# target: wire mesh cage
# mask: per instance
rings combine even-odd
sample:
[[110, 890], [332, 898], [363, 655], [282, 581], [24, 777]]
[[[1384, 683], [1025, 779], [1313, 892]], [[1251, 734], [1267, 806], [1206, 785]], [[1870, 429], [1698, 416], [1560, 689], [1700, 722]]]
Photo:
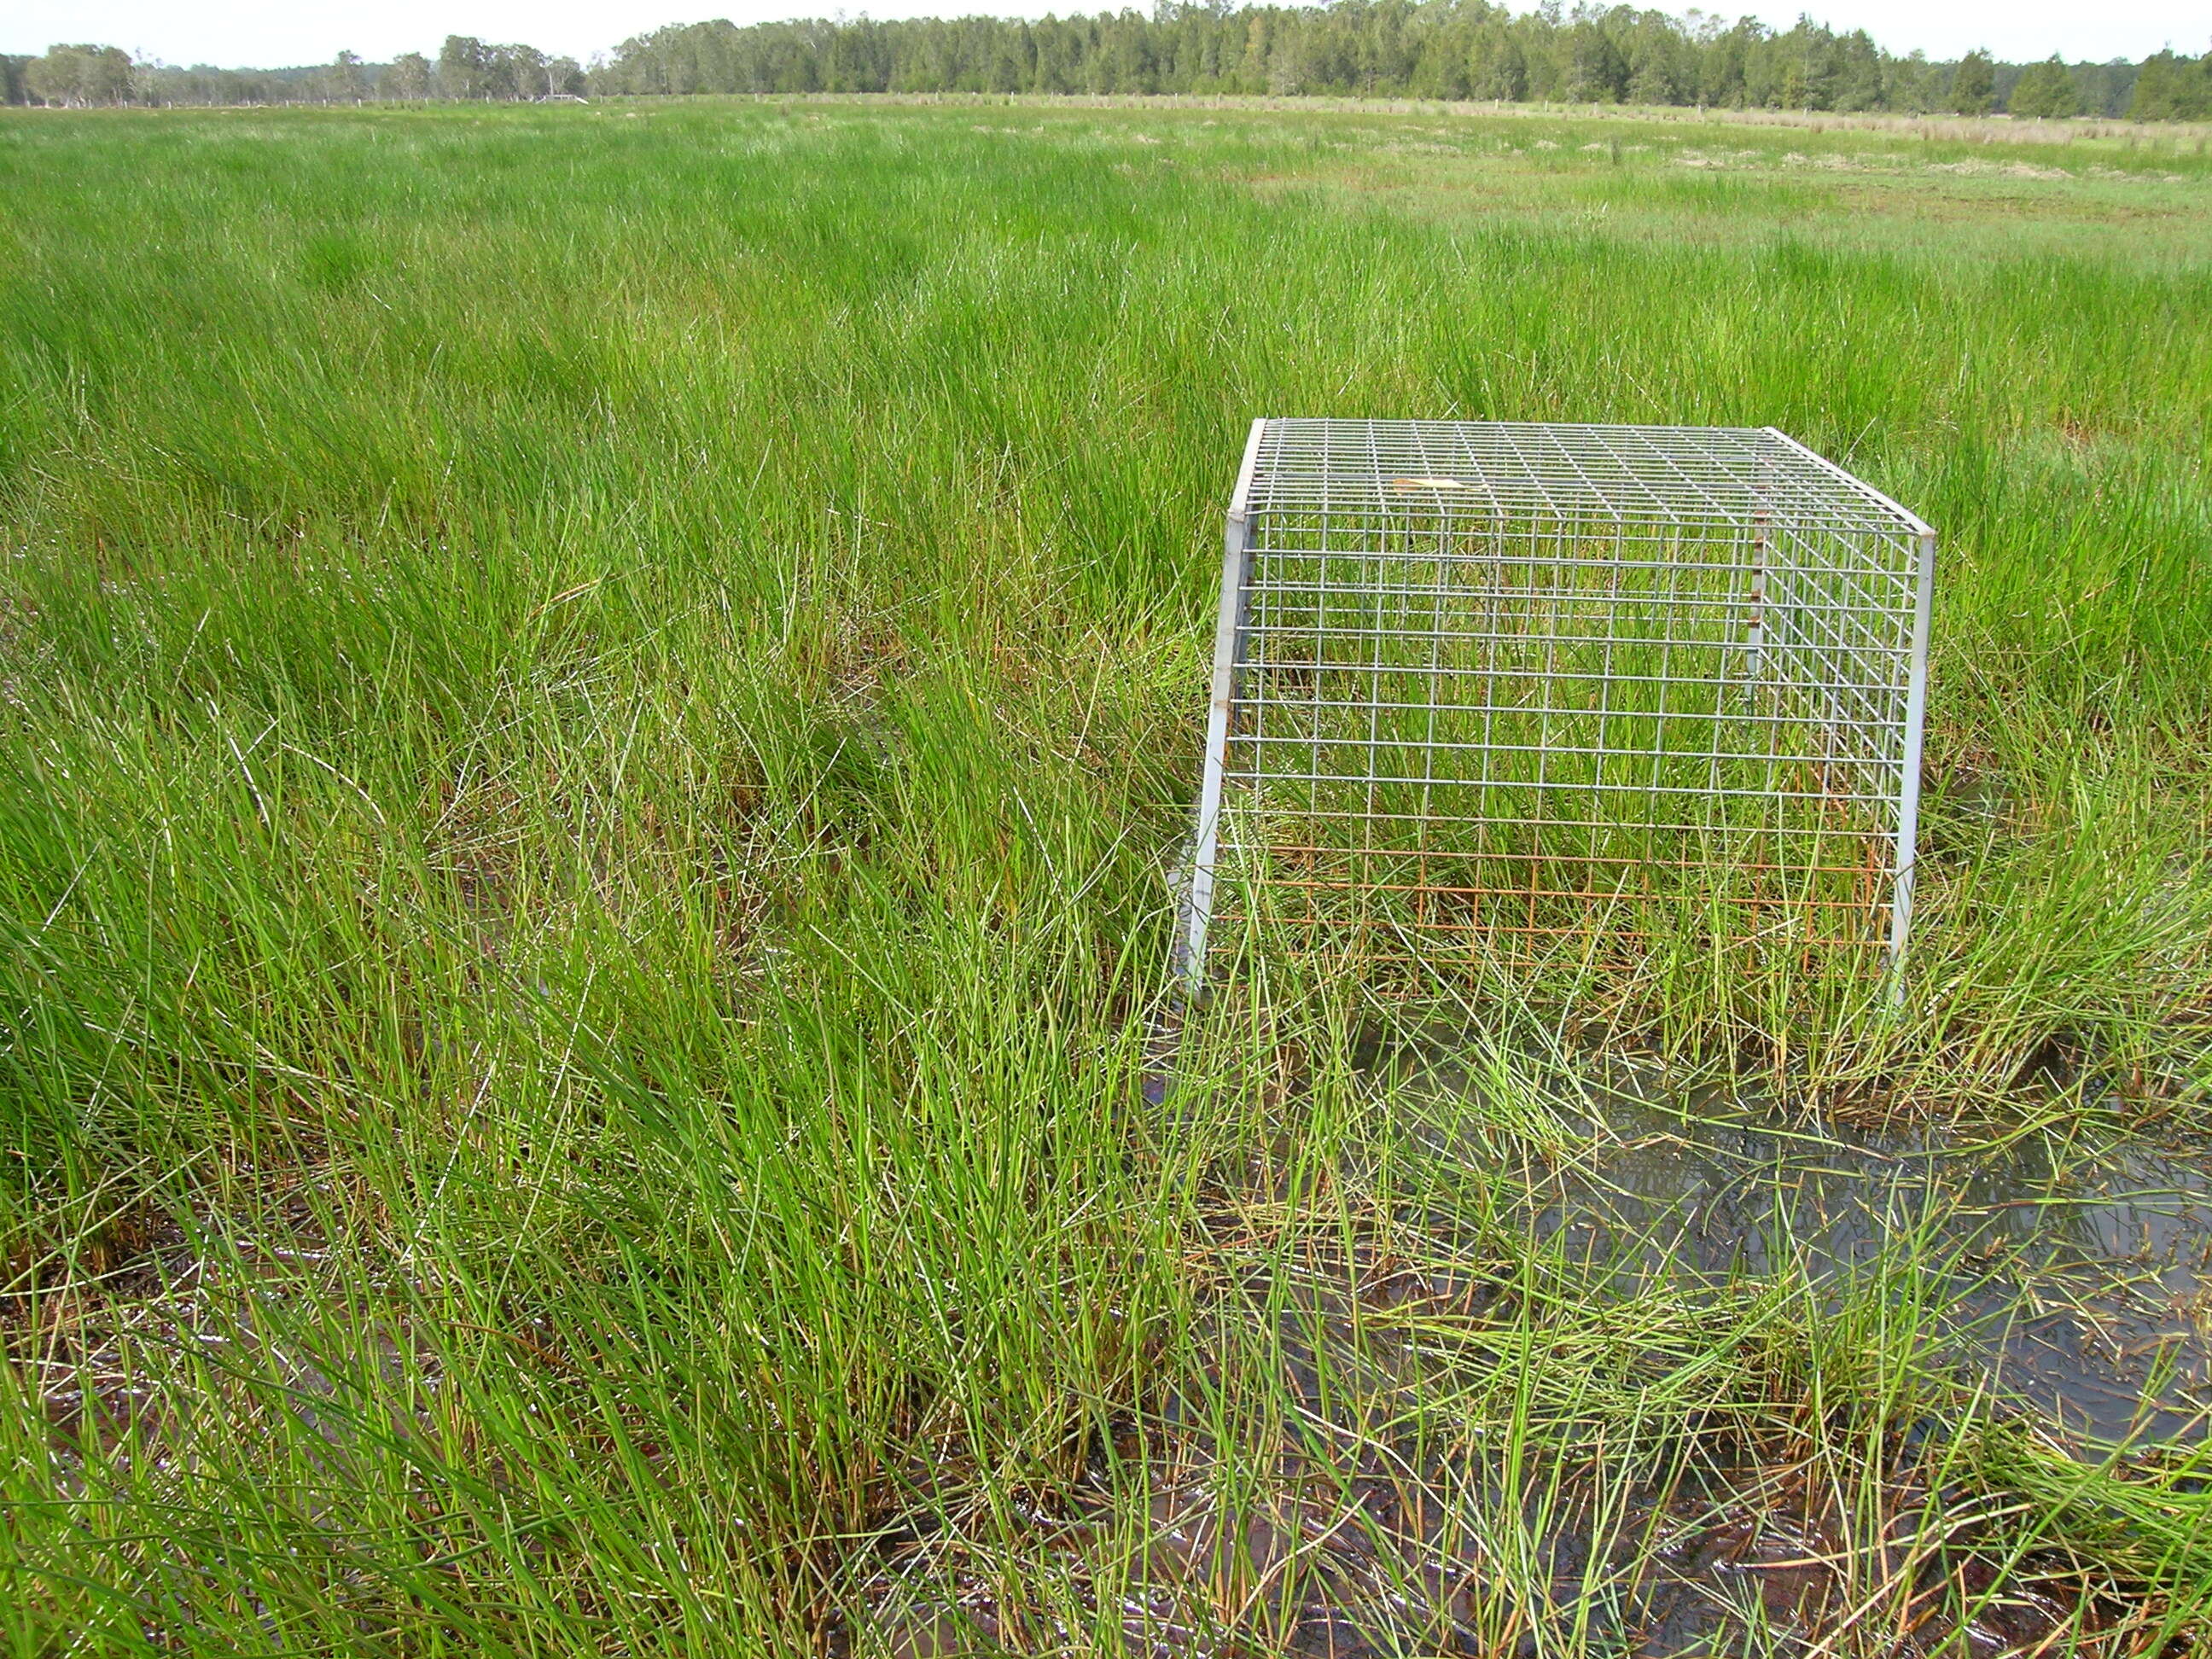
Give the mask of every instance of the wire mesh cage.
[[1370, 965], [1558, 957], [1631, 965], [1658, 949], [1736, 947], [1778, 961], [1841, 950], [1900, 974], [1908, 937], [1935, 535], [1911, 514], [1775, 429], [1264, 419], [1255, 422], [1230, 510], [1203, 784], [1177, 938], [1178, 968], [1193, 981], [1261, 933]]

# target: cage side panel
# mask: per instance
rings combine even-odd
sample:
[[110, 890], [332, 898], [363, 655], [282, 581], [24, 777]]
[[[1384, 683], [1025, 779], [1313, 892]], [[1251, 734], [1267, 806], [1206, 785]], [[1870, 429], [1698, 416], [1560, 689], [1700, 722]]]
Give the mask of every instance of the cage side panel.
[[1234, 848], [1247, 903], [1264, 889], [1272, 921], [1319, 936], [1370, 931], [1364, 954], [1426, 956], [1608, 933], [1624, 945], [1684, 927], [1719, 898], [1737, 911], [1729, 928], [1859, 944], [1874, 878], [1865, 848], [1882, 805], [1808, 737], [1808, 694], [1853, 707], [1862, 695], [1827, 637], [1842, 630], [1833, 595], [1801, 581], [1793, 597], [1799, 623], [1765, 665], [1781, 684], [1762, 684], [1760, 560], [1775, 556], [1745, 529], [1495, 518], [1479, 526], [1409, 508], [1390, 522], [1339, 524], [1325, 511], [1255, 514], [1248, 597], [1252, 647], [1224, 768], [1240, 803]]

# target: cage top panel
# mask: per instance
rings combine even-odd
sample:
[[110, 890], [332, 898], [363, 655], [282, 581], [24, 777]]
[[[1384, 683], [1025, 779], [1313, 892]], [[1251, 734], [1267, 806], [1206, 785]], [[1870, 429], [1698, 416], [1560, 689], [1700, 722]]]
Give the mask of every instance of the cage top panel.
[[1514, 422], [1273, 419], [1260, 422], [1233, 512], [1346, 524], [1495, 523], [1510, 519], [1717, 526], [1775, 522], [1804, 529], [1900, 537], [1921, 534], [1927, 526], [1901, 507], [1774, 428], [1616, 426]]

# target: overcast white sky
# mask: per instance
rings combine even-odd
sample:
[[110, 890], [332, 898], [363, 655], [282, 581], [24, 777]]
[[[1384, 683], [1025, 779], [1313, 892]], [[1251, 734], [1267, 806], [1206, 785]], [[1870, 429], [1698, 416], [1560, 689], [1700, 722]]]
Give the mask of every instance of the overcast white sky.
[[[0, 0], [0, 52], [37, 52], [56, 41], [96, 41], [173, 63], [272, 67], [328, 61], [342, 47], [378, 61], [410, 49], [431, 52], [448, 32], [528, 44], [586, 60], [628, 36], [668, 23], [722, 15], [744, 23], [839, 9], [837, 0], [732, 0], [701, 6], [698, 0]], [[1948, 58], [1979, 46], [2015, 61], [2060, 52], [2069, 58], [2141, 58], [2167, 45], [2194, 55], [2212, 44], [2212, 5], [2196, 0], [1832, 0], [1832, 3], [1779, 4], [1705, 0], [1705, 9], [1733, 16], [1745, 11], [1787, 27], [1802, 9], [1838, 27], [1864, 27], [1887, 48]], [[1030, 15], [1106, 9], [1109, 0], [884, 0], [863, 9], [878, 16], [978, 13]]]

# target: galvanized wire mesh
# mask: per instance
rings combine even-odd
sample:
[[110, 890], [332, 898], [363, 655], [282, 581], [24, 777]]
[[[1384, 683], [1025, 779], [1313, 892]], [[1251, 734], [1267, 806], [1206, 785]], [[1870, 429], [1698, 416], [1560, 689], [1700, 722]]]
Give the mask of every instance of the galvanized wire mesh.
[[1775, 430], [1279, 420], [1255, 422], [1230, 515], [1206, 770], [1178, 950], [1186, 972], [1203, 977], [1210, 952], [1242, 947], [1262, 925], [1291, 941], [1376, 963], [1509, 957], [1570, 950], [1627, 963], [1656, 945], [1738, 944], [1768, 952], [1873, 948], [1899, 966], [1908, 926], [1934, 534], [1911, 514]]

